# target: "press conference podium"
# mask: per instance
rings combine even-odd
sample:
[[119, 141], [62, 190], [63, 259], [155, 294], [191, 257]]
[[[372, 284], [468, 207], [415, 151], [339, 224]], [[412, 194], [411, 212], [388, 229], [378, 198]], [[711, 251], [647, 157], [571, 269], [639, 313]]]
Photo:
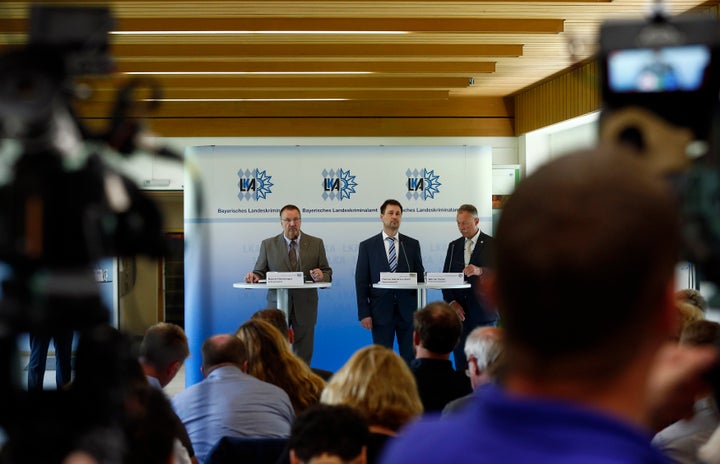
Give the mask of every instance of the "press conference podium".
[[423, 308], [427, 303], [427, 289], [459, 289], [470, 288], [470, 283], [455, 284], [433, 283], [426, 283], [422, 282], [414, 283], [378, 283], [373, 284], [373, 288], [384, 289], [398, 289], [417, 290], [417, 301], [418, 309]]

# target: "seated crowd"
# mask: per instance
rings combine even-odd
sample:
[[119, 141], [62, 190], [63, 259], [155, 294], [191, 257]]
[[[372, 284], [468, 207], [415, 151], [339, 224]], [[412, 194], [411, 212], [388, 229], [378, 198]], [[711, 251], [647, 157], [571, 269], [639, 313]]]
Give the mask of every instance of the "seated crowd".
[[[175, 395], [167, 424], [173, 424], [174, 455], [164, 462], [197, 462], [211, 464], [229, 462], [330, 464], [475, 463], [576, 463], [589, 464], [720, 463], [720, 420], [707, 374], [720, 361], [715, 345], [720, 325], [705, 319], [706, 302], [694, 291], [674, 292], [674, 268], [680, 255], [681, 237], [677, 201], [661, 178], [646, 172], [635, 158], [597, 150], [569, 155], [546, 164], [520, 184], [505, 205], [496, 233], [492, 269], [482, 280], [482, 294], [502, 315], [499, 327], [476, 327], [464, 342], [466, 365], [454, 370], [450, 358], [463, 332], [461, 317], [445, 302], [434, 302], [414, 313], [415, 359], [409, 365], [393, 351], [375, 344], [358, 349], [335, 374], [314, 372], [291, 351], [292, 334], [276, 310], [261, 310], [232, 334], [213, 334], [202, 345], [202, 381]], [[156, 386], [165, 386], [187, 355], [187, 348], [160, 349], [153, 328], [148, 332], [140, 360], [146, 377]], [[168, 345], [188, 345], [175, 332]]]

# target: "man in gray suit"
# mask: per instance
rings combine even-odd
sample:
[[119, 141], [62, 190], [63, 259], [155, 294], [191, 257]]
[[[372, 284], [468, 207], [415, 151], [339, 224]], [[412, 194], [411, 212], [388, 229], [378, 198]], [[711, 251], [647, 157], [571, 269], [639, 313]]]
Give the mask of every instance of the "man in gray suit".
[[[332, 282], [332, 270], [328, 263], [322, 239], [301, 232], [301, 216], [299, 208], [294, 205], [285, 205], [280, 212], [282, 234], [263, 240], [254, 270], [246, 275], [245, 282], [254, 283], [265, 277], [267, 272], [282, 272], [303, 271], [305, 280], [316, 282]], [[318, 294], [316, 289], [290, 289], [288, 299], [288, 310], [289, 323], [294, 333], [293, 349], [297, 355], [309, 365], [312, 358], [314, 343], [314, 333], [317, 316]], [[277, 291], [270, 288], [267, 297], [268, 307], [277, 308]]]

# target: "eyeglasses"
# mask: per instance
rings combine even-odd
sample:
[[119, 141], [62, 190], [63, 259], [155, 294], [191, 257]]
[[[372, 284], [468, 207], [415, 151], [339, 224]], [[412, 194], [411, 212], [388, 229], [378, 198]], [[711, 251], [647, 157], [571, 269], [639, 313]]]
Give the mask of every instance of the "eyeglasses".
[[295, 219], [281, 219], [282, 222], [286, 224], [295, 223], [300, 223], [302, 219], [298, 218], [293, 218]]

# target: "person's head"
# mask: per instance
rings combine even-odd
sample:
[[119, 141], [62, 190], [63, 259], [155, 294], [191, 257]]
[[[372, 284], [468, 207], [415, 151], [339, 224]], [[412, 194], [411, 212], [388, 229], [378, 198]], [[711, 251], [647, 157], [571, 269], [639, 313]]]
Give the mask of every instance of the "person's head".
[[677, 299], [693, 305], [704, 312], [707, 310], [707, 301], [698, 290], [686, 288], [678, 291], [675, 293]]
[[124, 412], [122, 419], [125, 443], [125, 454], [123, 462], [129, 464], [167, 464], [173, 461], [173, 454], [176, 437], [177, 424], [172, 406], [163, 392], [146, 384], [136, 386], [130, 389], [124, 402]]
[[457, 222], [457, 226], [462, 236], [467, 239], [473, 238], [478, 231], [479, 216], [476, 207], [470, 204], [463, 204], [458, 209], [456, 218]]
[[247, 354], [246, 349], [242, 341], [236, 337], [230, 334], [221, 334], [212, 336], [205, 340], [201, 348], [202, 354], [202, 362], [201, 369], [204, 376], [206, 377], [215, 369], [220, 366], [231, 365], [245, 371], [247, 367]]
[[269, 323], [260, 319], [250, 319], [241, 325], [237, 330], [235, 335], [243, 342], [247, 350], [247, 373], [261, 380], [278, 386], [288, 394], [294, 409], [298, 413], [317, 403], [325, 383], [321, 378], [312, 372], [308, 365], [293, 353], [286, 339], [279, 330]]
[[459, 342], [462, 331], [462, 322], [456, 312], [446, 303], [442, 301], [438, 301], [430, 303], [413, 314], [414, 330], [414, 343], [416, 347], [421, 347], [422, 349], [418, 351], [418, 357], [425, 357], [420, 354], [425, 350], [433, 354], [442, 355], [449, 355]]
[[287, 316], [282, 310], [274, 308], [267, 308], [255, 312], [251, 317], [251, 319], [260, 319], [265, 321], [277, 328], [280, 333], [285, 336], [289, 343], [294, 343], [294, 334], [292, 329], [288, 327]]
[[692, 346], [698, 346], [714, 344], [717, 342], [718, 336], [720, 333], [720, 324], [714, 321], [702, 319], [689, 323], [683, 330], [680, 337], [680, 344]]
[[316, 405], [301, 413], [296, 419], [293, 424], [288, 444], [291, 464], [364, 464], [366, 460], [366, 450], [369, 440], [369, 433], [367, 421], [360, 412], [348, 406], [342, 405]]
[[465, 343], [464, 350], [467, 359], [468, 367], [468, 373], [473, 389], [483, 384], [493, 381], [497, 378], [503, 362], [503, 341], [504, 337], [502, 328], [496, 327], [476, 327], [468, 336]]
[[505, 205], [496, 230], [493, 261], [495, 275], [485, 279], [489, 294], [499, 308], [507, 336], [508, 374], [521, 372], [525, 377], [562, 381], [610, 382], [641, 356], [647, 356], [669, 337], [676, 323], [673, 302], [673, 278], [681, 243], [677, 202], [666, 181], [648, 171], [632, 154], [598, 149], [568, 155], [549, 162], [520, 183]]
[[280, 211], [280, 222], [284, 235], [289, 239], [295, 239], [299, 236], [301, 227], [301, 214], [299, 208], [291, 203], [282, 207]]
[[399, 229], [402, 218], [403, 208], [399, 201], [392, 199], [388, 199], [383, 202], [380, 208], [380, 217], [383, 224], [383, 228], [388, 235], [395, 235]]
[[185, 360], [189, 355], [188, 341], [183, 329], [175, 324], [160, 322], [147, 329], [140, 346], [140, 360], [146, 373], [156, 378], [163, 387], [172, 381]]
[[356, 408], [365, 416], [371, 426], [379, 426], [395, 431], [422, 413], [423, 409], [414, 377], [404, 360], [391, 350], [379, 345], [371, 345], [356, 351], [329, 381], [321, 397], [321, 403], [334, 405], [343, 404]]

